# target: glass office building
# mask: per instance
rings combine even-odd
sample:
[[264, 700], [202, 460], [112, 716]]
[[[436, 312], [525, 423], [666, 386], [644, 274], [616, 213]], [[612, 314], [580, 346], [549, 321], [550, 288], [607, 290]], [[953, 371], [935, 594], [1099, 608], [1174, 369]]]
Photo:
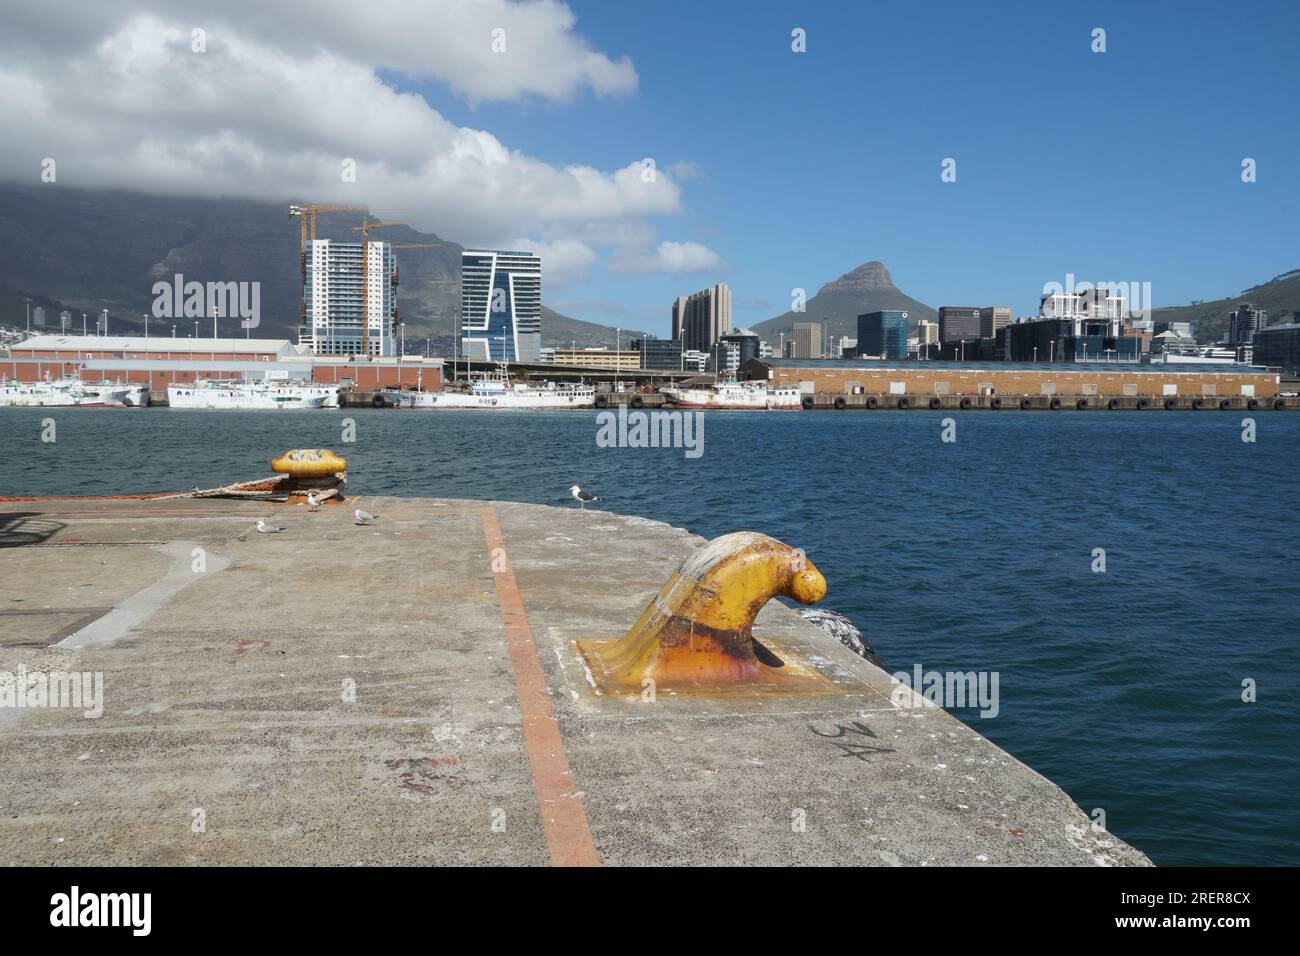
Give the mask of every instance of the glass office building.
[[462, 296], [461, 355], [476, 360], [539, 362], [541, 350], [541, 259], [533, 253], [507, 251], [467, 250], [462, 253]]
[[908, 352], [908, 313], [904, 311], [878, 311], [858, 316], [858, 338], [857, 351], [860, 356], [878, 356], [888, 359], [906, 359]]

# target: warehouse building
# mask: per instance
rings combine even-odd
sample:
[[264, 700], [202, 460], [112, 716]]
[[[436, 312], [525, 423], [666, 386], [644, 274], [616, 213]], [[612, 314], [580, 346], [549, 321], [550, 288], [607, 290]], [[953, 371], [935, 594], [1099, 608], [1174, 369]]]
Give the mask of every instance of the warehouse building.
[[904, 362], [857, 360], [800, 360], [772, 358], [751, 360], [742, 370], [744, 378], [767, 382], [771, 386], [797, 386], [804, 394], [927, 396], [1060, 396], [1109, 398], [1113, 397], [1272, 398], [1279, 394], [1279, 374], [1248, 366], [1147, 365], [1131, 363], [1107, 363]]

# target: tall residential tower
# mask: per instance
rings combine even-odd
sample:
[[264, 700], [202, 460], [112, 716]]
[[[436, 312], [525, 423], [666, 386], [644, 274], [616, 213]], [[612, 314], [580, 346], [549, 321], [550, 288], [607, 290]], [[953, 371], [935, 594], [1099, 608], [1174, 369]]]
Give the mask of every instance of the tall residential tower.
[[[381, 241], [370, 241], [363, 244], [368, 262], [363, 262], [362, 242], [336, 242], [325, 238], [309, 242], [304, 273], [304, 289], [299, 341], [317, 355], [350, 355], [363, 353], [367, 344], [370, 356], [390, 356], [396, 354], [395, 335], [396, 314], [394, 282], [395, 262], [391, 244]], [[363, 313], [367, 321], [368, 334], [363, 336]]]

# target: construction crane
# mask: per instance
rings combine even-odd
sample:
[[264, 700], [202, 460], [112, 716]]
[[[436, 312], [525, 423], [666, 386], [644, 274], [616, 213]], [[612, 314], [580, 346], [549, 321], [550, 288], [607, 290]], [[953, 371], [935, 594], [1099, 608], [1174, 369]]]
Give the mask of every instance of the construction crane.
[[[328, 212], [367, 211], [367, 207], [347, 205], [329, 205], [309, 203], [290, 204], [289, 215], [300, 219], [300, 270], [305, 284], [307, 262], [305, 252], [308, 239], [314, 241], [316, 237], [316, 217], [318, 213]], [[305, 324], [307, 311], [306, 298], [300, 295], [300, 324]]]
[[328, 205], [304, 203], [289, 205], [289, 215], [300, 219], [300, 259], [305, 272], [305, 249], [308, 239], [314, 241], [316, 237], [316, 217], [318, 213], [354, 211], [369, 212], [368, 208], [363, 206], [343, 205]]
[[[371, 221], [367, 214], [359, 226], [352, 227], [352, 231], [362, 235], [362, 351], [369, 359], [369, 326], [368, 309], [369, 299], [368, 266], [369, 259], [368, 250], [369, 230], [409, 224], [404, 220], [395, 220], [384, 222]], [[402, 243], [389, 245], [395, 249], [435, 248], [447, 245], [446, 243]], [[398, 285], [401, 273], [395, 268], [391, 284]], [[395, 306], [394, 313], [395, 323], [400, 323], [400, 312]]]

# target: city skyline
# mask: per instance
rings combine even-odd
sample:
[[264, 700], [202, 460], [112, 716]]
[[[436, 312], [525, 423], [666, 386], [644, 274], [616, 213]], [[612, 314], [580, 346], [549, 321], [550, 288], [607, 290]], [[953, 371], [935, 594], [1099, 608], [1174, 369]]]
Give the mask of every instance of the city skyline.
[[[0, 43], [14, 76], [92, 122], [112, 123], [94, 153], [60, 126], [5, 99], [0, 109], [14, 135], [0, 149], [0, 178], [38, 183], [43, 157], [59, 160], [59, 184], [274, 199], [303, 194], [402, 209], [413, 225], [467, 245], [539, 251], [548, 262], [548, 306], [576, 318], [667, 334], [663, 303], [687, 289], [724, 282], [736, 290], [735, 325], [751, 326], [788, 310], [795, 288], [808, 293], [870, 258], [887, 262], [900, 286], [927, 303], [1006, 301], [1017, 315], [1033, 315], [1040, 286], [1073, 273], [1086, 281], [1150, 281], [1156, 307], [1227, 296], [1293, 268], [1297, 131], [1286, 121], [1291, 74], [1288, 41], [1300, 16], [1289, 3], [1259, 3], [1254, 15], [1226, 19], [1199, 5], [1180, 7], [1176, 33], [1163, 11], [1102, 3], [1081, 12], [1016, 5], [991, 12], [941, 4], [941, 30], [929, 11], [862, 11], [844, 3], [809, 12], [770, 3], [749, 5], [744, 16], [668, 2], [650, 30], [627, 12], [583, 1], [539, 7], [494, 0], [466, 13], [421, 11], [419, 24], [440, 35], [430, 48], [395, 41], [376, 54], [366, 31], [325, 31], [315, 60], [255, 5], [240, 6], [204, 27], [204, 51], [194, 52], [193, 24], [154, 0], [105, 4], [66, 43], [19, 16]], [[329, 97], [286, 119], [284, 159], [264, 130], [282, 107], [238, 96], [248, 83], [271, 80], [295, 96], [328, 81]], [[166, 112], [176, 123], [161, 139], [155, 102], [175, 82], [206, 108]], [[106, 90], [85, 83], [60, 86], [59, 69], [36, 69], [33, 50], [72, 75], [103, 69]], [[120, 69], [131, 71], [137, 106], [103, 109]], [[1107, 211], [1096, 229], [1061, 229], [1062, 212], [1091, 205]], [[1207, 129], [1215, 130], [1209, 149], [1169, 149]], [[858, 108], [811, 92], [828, 88], [858, 96]], [[705, 55], [715, 67], [706, 83], [687, 66]], [[501, 50], [491, 48], [497, 22], [505, 32]], [[940, 59], [951, 69], [928, 71], [917, 65]], [[944, 182], [945, 160], [954, 160], [955, 181]], [[697, 135], [717, 122], [724, 136]], [[1248, 158], [1256, 178], [1242, 181]]]

